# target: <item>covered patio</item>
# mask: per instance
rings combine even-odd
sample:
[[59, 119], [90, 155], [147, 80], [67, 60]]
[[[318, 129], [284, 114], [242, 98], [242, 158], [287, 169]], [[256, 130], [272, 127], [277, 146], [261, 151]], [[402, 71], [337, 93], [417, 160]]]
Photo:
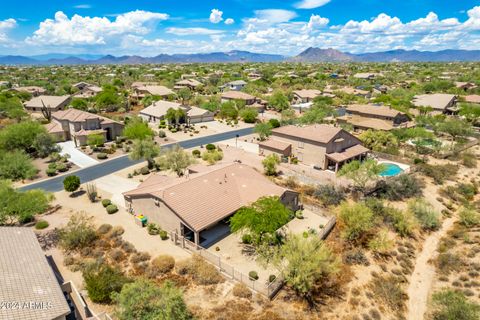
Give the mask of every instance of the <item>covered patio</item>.
[[360, 161], [364, 160], [370, 151], [369, 149], [361, 145], [356, 145], [339, 152], [332, 153], [330, 154], [326, 154], [326, 165], [327, 169], [333, 168], [332, 169], [335, 173], [346, 163], [353, 160], [360, 160]]

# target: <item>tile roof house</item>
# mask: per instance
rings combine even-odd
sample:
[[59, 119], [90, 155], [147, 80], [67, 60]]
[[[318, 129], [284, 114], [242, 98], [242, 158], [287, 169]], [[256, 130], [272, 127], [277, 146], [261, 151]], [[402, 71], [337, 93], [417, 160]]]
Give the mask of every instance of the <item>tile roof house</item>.
[[331, 169], [336, 171], [346, 162], [355, 159], [363, 159], [369, 151], [367, 148], [363, 147], [359, 139], [341, 128], [322, 124], [319, 125], [299, 126], [290, 125], [277, 128], [272, 130], [272, 134], [268, 140], [259, 142], [259, 151], [261, 155], [267, 155], [273, 153], [286, 157], [295, 157], [304, 164], [311, 165], [322, 170]]
[[121, 123], [108, 118], [76, 109], [72, 108], [66, 110], [58, 111], [52, 114], [52, 121], [46, 125], [47, 131], [51, 134], [57, 137], [58, 141], [73, 140], [77, 146], [86, 145], [88, 136], [92, 134], [100, 134], [104, 136], [107, 141], [113, 140], [122, 134], [124, 125]]
[[321, 95], [323, 93], [319, 90], [313, 89], [303, 89], [301, 90], [295, 90], [292, 92], [294, 97], [294, 102], [297, 103], [305, 103], [312, 102], [316, 97]]
[[47, 90], [41, 87], [35, 86], [25, 86], [23, 87], [15, 87], [11, 88], [11, 90], [19, 92], [26, 92], [32, 94], [34, 97], [45, 94], [47, 91]]
[[[0, 227], [0, 301], [4, 307], [0, 307], [0, 319], [17, 320], [64, 320], [71, 312], [60, 284], [41, 247], [32, 229], [23, 227]], [[12, 303], [10, 307], [7, 306]]]
[[251, 167], [236, 163], [232, 164], [221, 164], [197, 170], [181, 178], [159, 175], [151, 176], [133, 190], [123, 193], [128, 208], [136, 214], [142, 214], [147, 217], [148, 221], [159, 223], [164, 230], [171, 231], [186, 237], [203, 246], [207, 246], [218, 240], [218, 231], [223, 225], [224, 232], [229, 232], [229, 228], [226, 222], [237, 210], [254, 202], [264, 196], [278, 196], [285, 205], [295, 210], [299, 207], [298, 194], [275, 184]]
[[159, 96], [163, 98], [166, 98], [170, 96], [174, 96], [175, 92], [168, 88], [167, 87], [155, 84], [138, 82], [139, 83], [133, 83], [132, 86], [134, 92], [133, 96], [137, 98], [142, 98], [146, 96], [146, 95], [150, 95]]
[[193, 91], [202, 86], [204, 84], [195, 79], [182, 79], [184, 80], [177, 81], [175, 84], [174, 89], [178, 89], [187, 88]]
[[234, 80], [236, 81], [232, 81], [225, 84], [220, 87], [222, 91], [226, 89], [232, 91], [241, 91], [247, 84], [248, 83], [243, 80]]
[[238, 100], [244, 101], [246, 106], [253, 108], [256, 108], [259, 112], [263, 112], [266, 107], [267, 103], [268, 102], [261, 99], [241, 91], [228, 91], [221, 94], [221, 102], [233, 101]]
[[75, 93], [74, 97], [81, 98], [88, 98], [96, 96], [98, 94], [104, 90], [101, 87], [84, 82], [80, 82], [75, 84], [72, 86], [80, 90], [76, 93]]
[[43, 104], [53, 112], [64, 109], [71, 101], [71, 97], [69, 95], [57, 96], [53, 96], [41, 95], [35, 97], [28, 101], [24, 103], [24, 107], [27, 111], [38, 112], [42, 110]]
[[430, 107], [433, 109], [433, 113], [437, 113], [454, 114], [458, 111], [456, 104], [457, 104], [457, 96], [452, 94], [435, 93], [431, 94], [416, 95], [412, 102], [414, 106], [419, 107]]
[[388, 131], [398, 128], [405, 128], [412, 127], [415, 125], [407, 114], [387, 106], [365, 105], [350, 105], [345, 108], [346, 114], [337, 118], [337, 123], [344, 123], [352, 125], [355, 129], [366, 130], [370, 129]]
[[214, 113], [210, 111], [200, 108], [193, 106], [186, 106], [179, 104], [181, 103], [160, 100], [155, 102], [151, 105], [144, 109], [140, 111], [139, 115], [148, 122], [155, 123], [165, 119], [168, 109], [172, 108], [176, 110], [178, 109], [182, 109], [186, 112], [189, 123], [197, 123], [210, 121], [214, 121]]

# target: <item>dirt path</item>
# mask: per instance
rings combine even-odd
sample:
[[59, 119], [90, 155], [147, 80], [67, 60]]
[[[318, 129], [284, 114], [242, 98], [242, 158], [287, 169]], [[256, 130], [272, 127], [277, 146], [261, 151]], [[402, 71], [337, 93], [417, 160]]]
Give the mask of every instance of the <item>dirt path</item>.
[[429, 263], [430, 260], [436, 257], [438, 244], [440, 240], [454, 224], [456, 217], [452, 217], [444, 220], [441, 229], [427, 237], [424, 243], [423, 248], [419, 255], [417, 257], [415, 263], [415, 268], [411, 278], [408, 290], [408, 320], [423, 320], [427, 307], [427, 302], [432, 284], [435, 274], [435, 267]]

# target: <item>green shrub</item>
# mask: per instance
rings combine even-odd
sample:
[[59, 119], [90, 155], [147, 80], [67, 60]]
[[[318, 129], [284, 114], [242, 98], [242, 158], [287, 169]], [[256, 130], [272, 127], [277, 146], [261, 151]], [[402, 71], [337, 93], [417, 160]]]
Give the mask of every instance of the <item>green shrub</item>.
[[160, 233], [161, 229], [162, 228], [158, 225], [154, 223], [148, 223], [147, 226], [147, 232], [151, 235], [158, 235]]
[[161, 130], [159, 130], [158, 135], [160, 138], [165, 138], [166, 136], [166, 135], [165, 131]]
[[148, 166], [144, 166], [146, 167], [142, 167], [140, 170], [140, 172], [142, 175], [146, 175], [150, 173], [150, 168], [149, 170]]
[[350, 204], [345, 202], [340, 205], [339, 210], [338, 216], [343, 227], [342, 236], [349, 240], [354, 240], [358, 238], [364, 234], [364, 233], [369, 232], [374, 225], [374, 216], [372, 211], [368, 207], [361, 203]]
[[57, 165], [54, 161], [53, 163], [49, 163], [48, 165], [48, 169], [52, 169], [56, 170], [57, 169]]
[[40, 220], [35, 224], [35, 228], [39, 230], [47, 228], [49, 225], [50, 224], [46, 221], [44, 220]]
[[271, 283], [275, 281], [277, 277], [275, 276], [277, 275], [272, 275], [274, 274], [270, 275], [269, 274], [268, 282]]
[[252, 236], [249, 234], [243, 234], [242, 237], [242, 243], [245, 244], [251, 244], [252, 242]]
[[422, 187], [420, 183], [414, 176], [406, 174], [402, 174], [383, 180], [379, 180], [376, 185], [377, 193], [382, 196], [389, 200], [398, 201], [403, 199], [408, 198], [419, 196], [422, 194]]
[[68, 168], [64, 163], [61, 163], [57, 165], [57, 170], [60, 172], [65, 172], [69, 169]]
[[249, 278], [253, 280], [258, 280], [259, 278], [258, 273], [255, 271], [250, 271], [249, 274]]
[[111, 200], [109, 199], [103, 199], [101, 202], [103, 207], [106, 207], [111, 204]]
[[101, 153], [98, 153], [96, 157], [97, 157], [97, 159], [101, 160], [109, 158], [107, 157], [109, 156], [105, 153], [103, 152], [99, 152]]
[[433, 208], [431, 204], [427, 202], [423, 199], [419, 198], [413, 200], [409, 202], [408, 206], [409, 210], [413, 213], [420, 223], [420, 226], [425, 230], [437, 230], [440, 225], [440, 213], [436, 212]]
[[443, 289], [442, 291], [434, 293], [432, 298], [434, 310], [432, 313], [432, 320], [475, 320], [480, 319], [480, 305], [477, 303], [469, 301], [462, 292], [449, 289]]
[[163, 240], [167, 240], [168, 238], [168, 232], [164, 230], [160, 230], [159, 234], [161, 239]]
[[269, 119], [268, 123], [270, 124], [272, 128], [276, 128], [280, 127], [280, 121], [274, 118], [270, 119]]
[[200, 150], [196, 149], [192, 151], [192, 155], [196, 158], [200, 158], [201, 154]]
[[123, 275], [119, 268], [113, 268], [105, 264], [92, 264], [94, 265], [87, 266], [83, 272], [83, 276], [86, 290], [87, 290], [89, 298], [94, 302], [99, 303], [110, 303], [112, 300], [113, 293], [117, 293], [121, 291], [123, 285], [129, 282], [129, 279]]
[[77, 250], [86, 247], [90, 246], [97, 237], [97, 233], [91, 221], [91, 218], [87, 217], [85, 213], [77, 213], [72, 215], [69, 221], [65, 227], [61, 229], [59, 234], [60, 238], [60, 243], [61, 247], [65, 250]]
[[403, 237], [406, 236], [410, 236], [414, 233], [417, 228], [418, 223], [415, 217], [411, 211], [406, 211], [404, 212], [395, 208], [388, 207], [385, 213], [387, 220], [389, 220], [398, 234]]
[[79, 177], [74, 175], [71, 175], [64, 178], [63, 183], [65, 191], [74, 193], [80, 186], [80, 179]]
[[48, 168], [47, 170], [46, 168], [46, 172], [47, 176], [55, 176], [57, 172], [56, 173], [56, 169], [52, 168]]
[[440, 253], [437, 258], [436, 261], [436, 265], [438, 270], [440, 274], [444, 275], [448, 275], [452, 272], [456, 272], [460, 271], [463, 265], [463, 262], [461, 258], [458, 254], [450, 253], [451, 252], [447, 252], [443, 253]]
[[210, 143], [206, 145], [206, 150], [211, 151], [215, 150], [216, 148], [217, 147], [213, 144]]
[[118, 211], [118, 207], [116, 205], [112, 204], [111, 204], [106, 207], [106, 210], [108, 214], [113, 214], [117, 212]]
[[464, 207], [462, 207], [459, 211], [459, 222], [467, 228], [476, 226], [480, 224], [480, 215], [475, 209]]

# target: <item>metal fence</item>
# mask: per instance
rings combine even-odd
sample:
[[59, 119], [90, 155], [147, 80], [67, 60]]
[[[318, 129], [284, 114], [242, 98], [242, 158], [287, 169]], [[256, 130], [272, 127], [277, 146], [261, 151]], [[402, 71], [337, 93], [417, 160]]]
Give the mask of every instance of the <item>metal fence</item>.
[[174, 232], [170, 232], [170, 239], [177, 245], [188, 251], [188, 252], [197, 254], [213, 265], [221, 272], [233, 280], [241, 282], [251, 289], [271, 299], [275, 296], [282, 287], [284, 283], [283, 278], [277, 275], [273, 281], [264, 283], [257, 280], [254, 280], [231, 265], [223, 261], [221, 257], [190, 241]]

